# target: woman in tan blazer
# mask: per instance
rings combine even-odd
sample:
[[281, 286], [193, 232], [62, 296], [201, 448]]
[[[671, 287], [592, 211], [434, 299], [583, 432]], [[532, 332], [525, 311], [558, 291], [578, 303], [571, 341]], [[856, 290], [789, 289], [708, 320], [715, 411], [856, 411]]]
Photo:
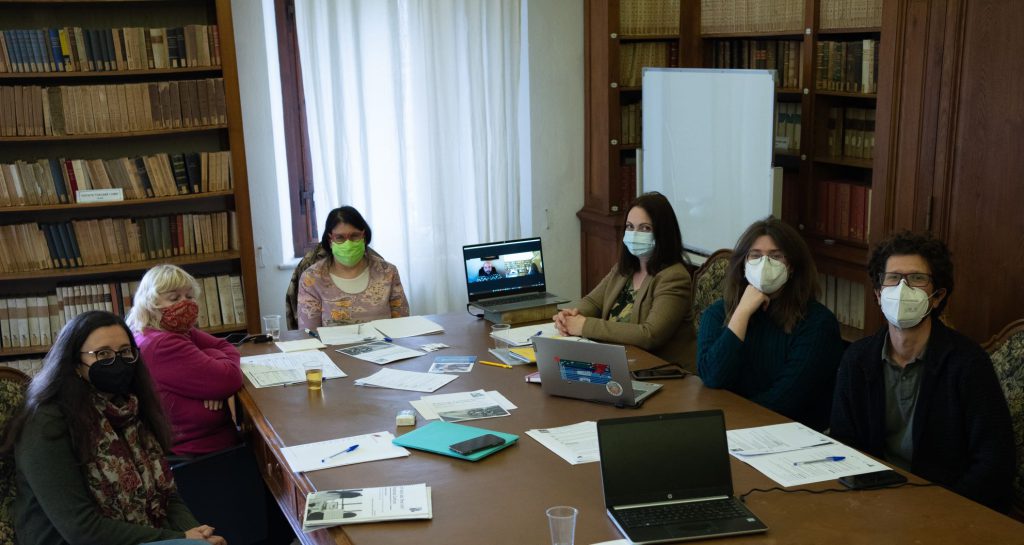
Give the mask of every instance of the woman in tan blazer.
[[581, 336], [598, 341], [636, 345], [668, 361], [679, 364], [691, 371], [695, 371], [696, 343], [692, 324], [690, 275], [683, 263], [682, 238], [675, 214], [669, 201], [659, 192], [642, 194], [631, 203], [626, 220], [619, 261], [594, 290], [553, 317], [557, 328], [564, 335]]

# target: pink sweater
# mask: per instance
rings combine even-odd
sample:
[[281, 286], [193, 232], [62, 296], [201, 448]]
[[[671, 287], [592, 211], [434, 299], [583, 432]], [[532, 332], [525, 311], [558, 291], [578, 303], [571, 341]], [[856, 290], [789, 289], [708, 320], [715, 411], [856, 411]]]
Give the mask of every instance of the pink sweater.
[[240, 390], [243, 385], [239, 352], [230, 343], [192, 327], [187, 334], [154, 329], [148, 329], [134, 335], [142, 356], [150, 372], [173, 430], [173, 453], [181, 455], [198, 455], [215, 452], [239, 443], [239, 438], [226, 403], [220, 410], [212, 411], [204, 407], [203, 400], [224, 400]]

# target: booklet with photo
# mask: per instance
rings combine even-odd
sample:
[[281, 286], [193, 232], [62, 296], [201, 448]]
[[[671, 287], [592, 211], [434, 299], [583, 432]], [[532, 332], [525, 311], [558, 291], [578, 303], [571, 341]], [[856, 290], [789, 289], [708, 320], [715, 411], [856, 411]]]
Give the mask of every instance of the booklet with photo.
[[322, 491], [308, 494], [304, 513], [302, 531], [309, 532], [338, 525], [413, 519], [432, 519], [431, 489], [424, 484]]
[[436, 356], [428, 372], [431, 373], [467, 373], [471, 371], [476, 361], [476, 356]]

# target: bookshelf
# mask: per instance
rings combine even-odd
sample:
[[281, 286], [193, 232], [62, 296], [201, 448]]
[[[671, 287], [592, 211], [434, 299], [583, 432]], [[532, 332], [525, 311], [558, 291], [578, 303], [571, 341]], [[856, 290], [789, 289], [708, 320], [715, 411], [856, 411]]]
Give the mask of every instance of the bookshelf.
[[[873, 194], [875, 105], [878, 99], [878, 60], [881, 49], [881, 0], [769, 0], [754, 2], [730, 0], [684, 0], [659, 2], [678, 12], [680, 33], [660, 36], [674, 48], [673, 66], [709, 68], [749, 68], [777, 70], [775, 164], [783, 169], [784, 190], [781, 217], [802, 232], [822, 273], [823, 299], [841, 319], [844, 339], [855, 340], [875, 330], [882, 323], [866, 273], [872, 207], [884, 206], [884, 200]], [[621, 236], [622, 208], [635, 190], [635, 150], [643, 144], [631, 136], [624, 112], [642, 99], [642, 89], [632, 86], [616, 89], [626, 35], [617, 35], [630, 2], [608, 0], [588, 3], [586, 10], [587, 155], [584, 208], [577, 214], [581, 221], [583, 290], [590, 290], [615, 262], [607, 248]]]
[[[126, 313], [137, 281], [148, 268], [160, 263], [177, 263], [198, 278], [202, 286], [200, 327], [214, 334], [261, 329], [230, 0], [72, 1], [0, 1], [0, 161], [0, 324], [6, 324], [0, 338], [0, 363], [33, 370], [64, 322], [76, 313], [98, 307]], [[115, 200], [92, 202], [76, 189], [102, 197]], [[27, 346], [20, 328], [29, 329]]]

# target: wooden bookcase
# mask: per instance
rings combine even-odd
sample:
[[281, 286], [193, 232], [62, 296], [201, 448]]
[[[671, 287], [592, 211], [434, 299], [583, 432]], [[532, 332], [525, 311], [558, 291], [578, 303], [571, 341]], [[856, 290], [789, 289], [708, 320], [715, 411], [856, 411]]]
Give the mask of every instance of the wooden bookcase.
[[[174, 28], [190, 25], [218, 26], [220, 63], [196, 66], [99, 71], [0, 72], [0, 87], [19, 86], [51, 87], [96, 85], [113, 86], [146, 83], [178, 85], [187, 80], [223, 79], [225, 123], [209, 122], [201, 125], [129, 131], [111, 131], [51, 136], [0, 136], [0, 164], [47, 159], [112, 159], [169, 154], [230, 151], [230, 188], [103, 203], [42, 204], [0, 207], [0, 226], [36, 223], [41, 225], [93, 219], [173, 217], [177, 215], [234, 213], [236, 230], [221, 225], [218, 231], [235, 238], [234, 244], [202, 252], [190, 251], [155, 259], [65, 268], [49, 268], [0, 273], [0, 299], [53, 294], [59, 287], [92, 284], [106, 284], [138, 281], [146, 270], [159, 263], [176, 263], [198, 277], [230, 275], [240, 277], [245, 308], [242, 322], [205, 328], [212, 333], [260, 330], [257, 283], [235, 51], [230, 0], [136, 1], [36, 1], [0, 1], [0, 30], [78, 27], [87, 29]], [[0, 347], [0, 364], [15, 357], [42, 356], [49, 346]], [[193, 230], [194, 236], [201, 236], [206, 229]], [[97, 241], [79, 240], [82, 245]], [[50, 255], [45, 246], [40, 252]]]
[[[863, 49], [868, 39], [877, 53], [881, 34], [880, 13], [875, 13], [876, 24], [843, 28], [851, 19], [836, 16], [837, 0], [768, 0], [748, 3], [723, 0], [683, 0], [679, 1], [680, 34], [656, 37], [678, 46], [678, 66], [712, 68], [778, 68], [777, 113], [792, 124], [796, 115], [800, 127], [787, 133], [784, 125], [777, 124], [777, 135], [790, 138], [776, 141], [775, 165], [783, 168], [784, 188], [782, 218], [802, 232], [813, 254], [827, 292], [823, 297], [843, 323], [843, 337], [851, 341], [872, 332], [882, 323], [866, 272], [871, 221], [869, 211], [884, 209], [884, 195], [871, 192], [874, 169], [866, 147], [868, 112], [874, 112], [878, 92], [861, 92], [864, 70], [836, 73], [837, 81], [829, 89], [830, 80], [816, 86], [822, 60], [818, 51], [847, 53], [846, 46], [821, 47], [822, 42], [851, 43]], [[625, 0], [603, 0], [586, 3], [586, 171], [584, 208], [577, 214], [581, 221], [583, 289], [590, 290], [615, 262], [614, 252], [607, 251], [621, 236], [623, 207], [632, 189], [621, 182], [638, 142], [622, 145], [621, 110], [640, 100], [642, 89], [617, 86], [621, 48], [633, 38], [619, 33]], [[834, 142], [845, 134], [836, 122], [850, 121], [847, 114], [858, 124], [858, 140], [830, 147], [830, 131]], [[871, 61], [870, 75], [878, 89], [877, 62]], [[859, 204], [855, 230], [851, 202]], [[856, 47], [850, 47], [851, 60]]]

